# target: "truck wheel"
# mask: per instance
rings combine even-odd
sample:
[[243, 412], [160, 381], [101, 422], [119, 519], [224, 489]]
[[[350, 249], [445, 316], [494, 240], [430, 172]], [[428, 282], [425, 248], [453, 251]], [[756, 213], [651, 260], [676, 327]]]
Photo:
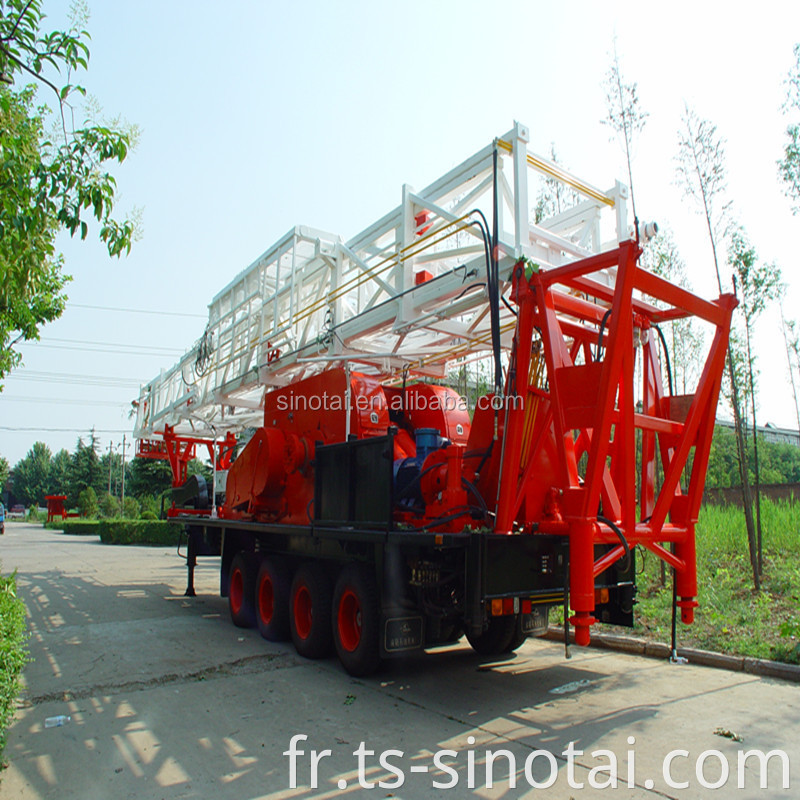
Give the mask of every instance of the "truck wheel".
[[231, 619], [236, 626], [244, 628], [253, 627], [255, 623], [254, 590], [257, 564], [253, 555], [245, 552], [239, 552], [234, 557], [231, 564], [228, 598]]
[[318, 563], [309, 563], [301, 566], [295, 575], [291, 589], [290, 630], [293, 642], [298, 653], [307, 658], [322, 658], [329, 654], [332, 642], [331, 619], [331, 611], [332, 599], [329, 579], [323, 568]]
[[350, 564], [341, 570], [334, 593], [332, 623], [333, 635], [337, 654], [346, 671], [352, 676], [365, 676], [375, 671], [380, 663], [379, 641], [380, 629], [380, 604], [378, 590], [373, 576], [368, 570], [358, 564]]
[[291, 582], [287, 564], [280, 559], [264, 558], [261, 562], [257, 575], [255, 586], [255, 616], [257, 626], [262, 637], [270, 641], [284, 641], [289, 638], [289, 614], [291, 591]]
[[524, 615], [520, 614], [516, 618], [514, 629], [512, 636], [509, 643], [504, 652], [509, 653], [516, 651], [528, 638], [528, 634], [523, 631], [523, 621]]
[[467, 639], [474, 650], [481, 655], [488, 656], [494, 656], [508, 652], [508, 648], [512, 641], [516, 628], [516, 616], [509, 615], [505, 616], [490, 617], [488, 627], [484, 632], [477, 636], [467, 632]]

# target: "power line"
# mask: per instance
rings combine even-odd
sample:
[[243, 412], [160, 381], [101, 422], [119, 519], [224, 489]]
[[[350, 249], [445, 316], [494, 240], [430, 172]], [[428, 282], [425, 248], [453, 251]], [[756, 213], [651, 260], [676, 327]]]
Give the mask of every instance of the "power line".
[[57, 433], [70, 433], [79, 432], [88, 433], [91, 429], [96, 433], [107, 434], [130, 433], [132, 429], [100, 429], [94, 428], [87, 430], [86, 427], [74, 428], [47, 428], [38, 426], [32, 427], [22, 427], [4, 426], [0, 425], [0, 430], [11, 432], [34, 432]]
[[97, 406], [120, 407], [129, 407], [130, 401], [118, 401], [89, 399], [89, 400], [44, 397], [16, 396], [9, 396], [4, 393], [1, 400], [14, 402], [41, 403], [63, 405]]
[[157, 350], [169, 355], [179, 354], [182, 352], [179, 348], [158, 346], [159, 345], [144, 345], [129, 343], [101, 342], [94, 340], [86, 340], [52, 337], [42, 337], [39, 342], [49, 343], [54, 342], [60, 344], [75, 344], [114, 347], [153, 351]]
[[58, 384], [76, 384], [81, 385], [104, 386], [111, 388], [138, 388], [144, 381], [132, 378], [66, 373], [49, 372], [20, 369], [6, 376], [5, 380], [25, 380]]
[[[77, 351], [89, 353], [106, 353], [115, 355], [160, 357], [173, 356], [182, 352], [178, 350], [172, 350], [167, 353], [165, 348], [160, 352], [150, 349], [135, 350], [111, 349], [109, 347], [86, 345], [51, 344], [39, 342], [26, 342], [24, 347]], [[118, 347], [125, 347], [125, 345], [118, 345]]]
[[138, 309], [101, 306], [68, 302], [67, 307], [114, 312], [130, 313], [152, 315], [180, 317], [202, 319], [207, 319], [206, 315], [195, 314], [158, 310]]

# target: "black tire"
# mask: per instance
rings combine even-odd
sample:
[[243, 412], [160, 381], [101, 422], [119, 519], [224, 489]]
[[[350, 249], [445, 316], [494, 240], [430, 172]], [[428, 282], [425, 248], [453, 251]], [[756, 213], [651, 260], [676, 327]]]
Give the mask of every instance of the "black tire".
[[490, 617], [488, 627], [484, 632], [477, 636], [467, 632], [467, 638], [471, 646], [478, 654], [486, 656], [496, 656], [507, 652], [515, 632], [517, 617], [512, 615]]
[[291, 580], [288, 565], [282, 560], [266, 556], [261, 562], [257, 573], [254, 592], [254, 599], [256, 624], [262, 637], [270, 641], [286, 641], [290, 636], [290, 626], [289, 621], [291, 590]]
[[239, 552], [234, 557], [231, 564], [229, 581], [228, 598], [229, 610], [232, 622], [238, 627], [245, 628], [252, 628], [255, 624], [255, 610], [254, 603], [257, 562], [253, 554], [245, 552]]
[[313, 659], [323, 658], [330, 653], [332, 646], [331, 616], [332, 596], [329, 578], [323, 568], [317, 562], [301, 565], [292, 582], [289, 620], [292, 640], [298, 653], [302, 656]]
[[528, 638], [528, 634], [523, 629], [523, 620], [525, 615], [519, 614], [516, 618], [514, 629], [512, 636], [509, 643], [504, 652], [510, 653], [516, 651]]
[[332, 631], [337, 654], [345, 670], [352, 676], [360, 677], [373, 673], [380, 665], [380, 601], [378, 589], [373, 574], [366, 568], [357, 564], [350, 564], [343, 568], [337, 581], [333, 596], [332, 619]]

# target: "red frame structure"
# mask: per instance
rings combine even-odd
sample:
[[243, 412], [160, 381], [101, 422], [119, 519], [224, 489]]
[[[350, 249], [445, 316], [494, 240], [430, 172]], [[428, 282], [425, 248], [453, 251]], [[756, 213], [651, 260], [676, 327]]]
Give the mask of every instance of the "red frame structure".
[[[175, 435], [173, 427], [166, 424], [163, 432], [156, 432], [164, 438], [160, 439], [137, 439], [136, 457], [159, 460], [167, 460], [170, 464], [172, 475], [172, 487], [177, 488], [186, 484], [188, 463], [196, 457], [196, 447], [204, 445], [208, 448], [209, 457], [218, 470], [229, 470], [238, 440], [232, 432], [228, 432], [225, 438], [217, 441], [204, 438]], [[180, 514], [207, 514], [207, 509], [178, 508], [174, 504], [167, 512], [168, 517]]]
[[[638, 266], [639, 246], [626, 241], [617, 250], [527, 276], [525, 262], [515, 265], [512, 293], [519, 311], [505, 394], [525, 401], [508, 407], [494, 531], [506, 534], [519, 527], [530, 532], [566, 534], [570, 540], [570, 594], [577, 644], [588, 644], [595, 603], [595, 578], [639, 544], [675, 568], [678, 600], [683, 622], [691, 623], [696, 602], [695, 526], [700, 508], [735, 297], [723, 294], [717, 301], [705, 301]], [[663, 389], [654, 325], [693, 315], [713, 326], [713, 336], [702, 373], [692, 395], [670, 396]], [[541, 509], [525, 503], [543, 471], [557, 476]], [[635, 359], [640, 345], [642, 356], [641, 409], [634, 389]], [[687, 491], [681, 488], [681, 476], [694, 451]], [[657, 454], [665, 477], [658, 488], [655, 479]], [[597, 273], [616, 270], [612, 287]], [[596, 544], [614, 545], [596, 560]], [[640, 435], [641, 467], [637, 476], [637, 431]], [[547, 380], [545, 385], [537, 361], [544, 358]]]

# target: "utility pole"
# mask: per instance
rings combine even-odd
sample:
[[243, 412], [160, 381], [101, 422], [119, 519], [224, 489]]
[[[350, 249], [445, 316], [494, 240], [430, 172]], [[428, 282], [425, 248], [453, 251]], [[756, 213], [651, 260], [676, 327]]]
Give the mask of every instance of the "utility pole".
[[111, 495], [112, 483], [112, 454], [113, 442], [109, 440], [109, 460], [108, 483], [108, 494]]
[[121, 495], [121, 512], [124, 518], [124, 510], [125, 488], [125, 454], [126, 440], [126, 436], [124, 433], [123, 437], [122, 448], [122, 472]]

